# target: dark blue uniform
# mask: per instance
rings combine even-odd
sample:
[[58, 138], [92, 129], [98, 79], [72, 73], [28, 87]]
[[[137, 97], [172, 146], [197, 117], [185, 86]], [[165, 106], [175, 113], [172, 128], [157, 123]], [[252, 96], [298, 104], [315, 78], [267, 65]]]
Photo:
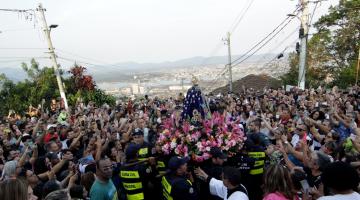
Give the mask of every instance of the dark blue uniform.
[[[128, 166], [124, 166], [120, 167], [119, 175], [121, 182], [120, 187], [123, 194], [125, 193], [126, 195], [126, 199], [131, 200], [137, 200], [148, 199], [151, 195], [149, 191], [148, 184], [154, 176], [155, 175], [153, 169], [149, 168], [147, 165], [143, 164], [135, 164], [137, 165]], [[128, 164], [130, 163], [125, 163]]]
[[[219, 180], [223, 179], [222, 178], [221, 176], [223, 171], [223, 166], [213, 164], [210, 158], [209, 160], [205, 161], [201, 167], [204, 171], [206, 173], [210, 176], [215, 178]], [[209, 184], [202, 181], [200, 181], [200, 191], [201, 191], [200, 195], [200, 199], [203, 200], [220, 200], [223, 198], [219, 198], [218, 196], [211, 195], [210, 192], [209, 188]]]
[[163, 199], [166, 200], [198, 200], [198, 196], [190, 180], [189, 180], [185, 177], [179, 176], [173, 175], [175, 174], [171, 174], [162, 177], [163, 195]]

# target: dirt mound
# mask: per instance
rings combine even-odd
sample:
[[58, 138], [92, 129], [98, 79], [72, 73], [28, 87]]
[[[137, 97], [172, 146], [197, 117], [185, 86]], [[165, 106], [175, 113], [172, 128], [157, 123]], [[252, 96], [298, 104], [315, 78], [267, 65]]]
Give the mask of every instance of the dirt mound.
[[[277, 88], [282, 86], [281, 81], [270, 76], [263, 74], [265, 75], [257, 75], [251, 74], [247, 76], [246, 76], [239, 80], [234, 81], [233, 84], [233, 92], [235, 93], [239, 93], [243, 92], [243, 86], [245, 86], [245, 88], [252, 88], [255, 90], [262, 90], [265, 88], [263, 87], [272, 88]], [[221, 93], [224, 94], [228, 92], [229, 91], [229, 87], [227, 84], [226, 86], [219, 88], [216, 89], [212, 92], [215, 94]]]

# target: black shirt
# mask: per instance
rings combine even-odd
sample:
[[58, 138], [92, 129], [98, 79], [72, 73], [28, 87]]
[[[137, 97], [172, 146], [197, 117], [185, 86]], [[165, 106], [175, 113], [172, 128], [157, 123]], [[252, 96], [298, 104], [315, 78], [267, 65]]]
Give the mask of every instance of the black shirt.
[[310, 187], [314, 187], [315, 185], [315, 187], [319, 188], [320, 184], [322, 183], [321, 180], [321, 175], [314, 176], [312, 173], [311, 169], [307, 167], [302, 168], [304, 169], [306, 175], [306, 179], [308, 182]]

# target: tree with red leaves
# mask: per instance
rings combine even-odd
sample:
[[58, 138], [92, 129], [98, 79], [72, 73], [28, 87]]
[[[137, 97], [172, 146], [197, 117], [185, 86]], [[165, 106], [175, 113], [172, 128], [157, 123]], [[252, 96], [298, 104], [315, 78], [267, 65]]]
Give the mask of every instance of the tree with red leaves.
[[69, 71], [72, 75], [71, 79], [73, 79], [74, 83], [75, 90], [87, 91], [91, 91], [95, 89], [95, 83], [93, 80], [92, 76], [84, 74], [86, 70], [86, 68], [82, 66], [75, 65], [74, 67], [69, 70], [71, 71]]
[[115, 99], [112, 95], [107, 95], [102, 89], [96, 88], [96, 84], [91, 75], [85, 75], [86, 67], [80, 66], [76, 64], [70, 70], [71, 78], [64, 80], [64, 81], [67, 86], [66, 90], [70, 104], [75, 105], [77, 101], [81, 98], [86, 104], [90, 101], [95, 102], [95, 104], [99, 106], [105, 103], [109, 105], [115, 105]]

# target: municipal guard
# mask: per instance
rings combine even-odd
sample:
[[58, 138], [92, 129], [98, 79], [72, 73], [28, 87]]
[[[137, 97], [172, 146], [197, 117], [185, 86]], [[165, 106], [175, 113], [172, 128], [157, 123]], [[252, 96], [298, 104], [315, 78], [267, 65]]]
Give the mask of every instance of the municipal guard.
[[[221, 151], [222, 150], [218, 147], [212, 147], [210, 151], [211, 159], [208, 160], [204, 162], [203, 163], [202, 167], [205, 173], [214, 178], [221, 180], [223, 171], [223, 166], [224, 164], [227, 160], [227, 155]], [[222, 199], [218, 197], [210, 194], [209, 188], [209, 184], [202, 181], [198, 183], [200, 183], [200, 189], [201, 193], [199, 195], [201, 200], [219, 200]]]
[[168, 167], [170, 171], [167, 175], [162, 177], [162, 181], [163, 199], [166, 200], [193, 200], [198, 199], [198, 195], [193, 186], [193, 184], [188, 178], [187, 166], [188, 158], [183, 158], [175, 156], [169, 160]]
[[131, 200], [135, 200], [150, 199], [151, 197], [148, 186], [151, 180], [153, 180], [155, 176], [154, 169], [149, 166], [143, 161], [139, 161], [137, 155], [138, 157], [138, 152], [140, 148], [137, 144], [130, 143], [125, 151], [126, 157], [126, 162], [120, 169], [119, 175], [121, 182], [121, 190], [127, 196], [123, 199]]
[[248, 157], [254, 159], [254, 164], [251, 168], [249, 174], [249, 186], [249, 195], [250, 199], [259, 200], [257, 199], [262, 199], [263, 194], [262, 193], [261, 187], [264, 170], [266, 156], [265, 151], [262, 145], [261, 144], [261, 138], [259, 134], [251, 134], [250, 136], [251, 140], [246, 141], [245, 144], [246, 148], [248, 152]]
[[156, 159], [156, 169], [157, 175], [155, 180], [154, 181], [154, 193], [155, 193], [157, 198], [154, 199], [162, 199], [163, 194], [162, 193], [162, 183], [161, 185], [162, 178], [167, 172], [167, 165], [170, 158], [170, 156], [169, 155], [165, 155], [162, 153], [161, 146], [157, 145], [155, 145], [155, 150], [156, 150], [155, 154], [153, 154]]
[[144, 139], [144, 134], [142, 130], [137, 128], [138, 129], [135, 129], [132, 135], [133, 139], [133, 142], [138, 145], [140, 146], [138, 153], [138, 160], [144, 160], [152, 156], [152, 148], [149, 143], [145, 142]]
[[155, 147], [156, 152], [152, 155], [156, 158], [156, 169], [159, 175], [162, 175], [166, 174], [167, 170], [167, 165], [170, 158], [170, 156], [166, 155], [165, 156], [162, 152], [161, 146], [157, 145]]
[[[242, 152], [239, 152], [234, 156], [229, 159], [229, 165], [239, 170], [241, 174], [241, 183], [250, 191], [250, 189], [253, 195], [253, 191], [255, 192], [257, 191], [252, 189], [254, 184], [253, 185], [252, 175], [250, 175], [250, 171], [253, 170], [252, 173], [254, 173], [256, 169], [254, 166], [257, 159], [254, 158], [249, 156], [249, 150], [253, 150], [252, 146], [252, 142], [246, 141], [241, 151]], [[250, 155], [254, 156], [251, 152]], [[250, 196], [250, 192], [249, 193]]]

